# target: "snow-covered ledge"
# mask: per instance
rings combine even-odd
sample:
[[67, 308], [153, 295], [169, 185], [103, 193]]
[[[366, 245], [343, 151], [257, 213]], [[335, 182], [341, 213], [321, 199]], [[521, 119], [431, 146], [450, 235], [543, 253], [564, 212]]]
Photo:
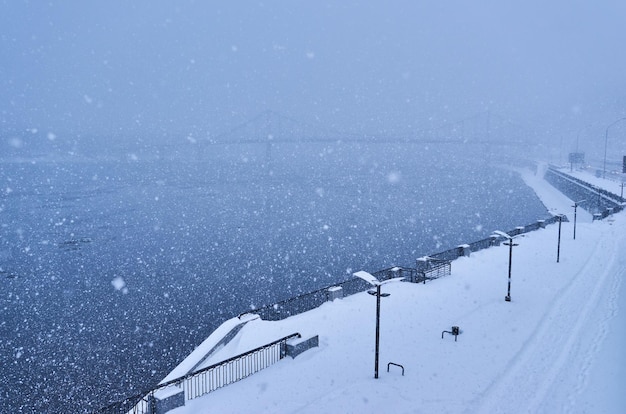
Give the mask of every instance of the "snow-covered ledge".
[[242, 329], [244, 325], [253, 320], [259, 319], [259, 316], [255, 314], [244, 314], [239, 317], [231, 318], [223, 323], [190, 354], [175, 368], [159, 383], [162, 384], [188, 374], [198, 369], [207, 359], [233, 339], [238, 332]]
[[286, 354], [294, 358], [309, 349], [319, 346], [319, 339], [318, 335], [316, 335], [305, 339], [301, 338], [295, 338], [287, 342], [286, 347]]

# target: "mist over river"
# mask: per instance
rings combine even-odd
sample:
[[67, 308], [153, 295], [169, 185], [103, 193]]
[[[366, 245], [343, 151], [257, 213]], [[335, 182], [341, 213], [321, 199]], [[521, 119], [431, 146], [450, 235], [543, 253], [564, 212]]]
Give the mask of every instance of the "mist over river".
[[550, 216], [542, 204], [514, 171], [493, 166], [483, 148], [439, 145], [346, 145], [338, 144], [274, 145], [270, 154], [263, 146], [216, 146], [198, 157], [150, 156], [128, 154], [120, 158], [11, 159], [0, 162], [0, 308], [3, 314], [0, 323], [0, 412], [72, 412], [95, 409], [156, 384], [223, 321], [244, 311], [349, 279], [356, 270], [375, 271], [395, 265], [413, 267], [416, 258], [489, 236], [494, 229], [507, 230]]

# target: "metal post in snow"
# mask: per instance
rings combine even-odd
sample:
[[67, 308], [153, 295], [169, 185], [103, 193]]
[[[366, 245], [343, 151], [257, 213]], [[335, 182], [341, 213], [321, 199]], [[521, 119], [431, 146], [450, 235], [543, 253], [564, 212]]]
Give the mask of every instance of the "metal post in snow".
[[557, 252], [557, 263], [559, 263], [560, 253], [560, 249], [561, 231], [562, 217], [563, 217], [560, 213], [558, 217], [559, 221], [558, 237]]
[[577, 206], [575, 203], [574, 208], [574, 227], [573, 238], [575, 241], [576, 237], [576, 231], [577, 213]]
[[519, 245], [513, 242], [513, 237], [502, 231], [496, 230], [494, 234], [505, 238], [509, 241], [502, 244], [509, 246], [509, 255], [508, 278], [508, 285], [507, 294], [505, 297], [505, 301], [510, 302], [511, 300], [511, 296], [510, 292], [511, 288], [511, 278], [512, 260], [512, 256], [513, 246], [517, 246]]
[[576, 201], [572, 207], [574, 207], [574, 223], [573, 238], [575, 241], [576, 237], [576, 232], [577, 214], [577, 207], [583, 202], [587, 200], [579, 200], [581, 201]]
[[376, 325], [375, 348], [375, 379], [378, 379], [379, 356], [380, 334], [380, 298], [390, 296], [390, 293], [381, 293], [381, 286], [384, 284], [403, 280], [403, 277], [394, 278], [381, 282], [372, 275], [364, 271], [360, 271], [353, 274], [353, 275], [362, 279], [374, 286], [376, 286], [376, 291], [368, 291], [368, 293], [377, 297], [376, 308]]
[[381, 287], [380, 283], [376, 288], [376, 298], [377, 302], [376, 315], [376, 328], [375, 351], [375, 378], [378, 379], [379, 355], [379, 347], [380, 339], [379, 341], [380, 333], [380, 309]]
[[518, 244], [513, 243], [512, 239], [509, 239], [509, 241], [504, 243], [504, 244], [509, 246], [509, 256], [508, 277], [508, 283], [507, 294], [505, 298], [505, 301], [510, 302], [511, 300], [511, 296], [510, 292], [511, 288], [511, 280], [512, 258], [512, 252], [513, 246], [515, 246]]

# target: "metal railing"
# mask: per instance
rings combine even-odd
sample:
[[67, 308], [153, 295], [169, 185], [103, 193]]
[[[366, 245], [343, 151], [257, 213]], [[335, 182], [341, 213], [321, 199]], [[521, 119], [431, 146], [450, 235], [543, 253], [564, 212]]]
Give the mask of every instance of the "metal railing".
[[[338, 287], [342, 288], [343, 296], [347, 296], [368, 290], [371, 286], [360, 278], [354, 278], [310, 292], [299, 295], [274, 304], [267, 305], [244, 312], [238, 315], [240, 317], [245, 314], [251, 313], [259, 315], [261, 319], [269, 321], [276, 321], [317, 308], [329, 300], [329, 289], [332, 287]], [[397, 277], [404, 277], [409, 281], [415, 277], [416, 269], [395, 267], [377, 271], [372, 274], [382, 281]]]
[[[421, 282], [425, 284], [427, 280], [432, 280], [447, 276], [451, 274], [451, 261], [446, 259], [438, 259], [433, 257], [429, 257], [427, 261], [418, 263], [422, 269], [418, 269], [416, 273], [415, 283], [419, 283]], [[452, 248], [451, 251], [455, 251]]]
[[[302, 337], [297, 333], [284, 337], [271, 343], [257, 348], [195, 372], [182, 378], [185, 397], [188, 400], [201, 396], [225, 386], [241, 380], [277, 362], [286, 356], [286, 344], [289, 339]], [[182, 380], [177, 379], [169, 382], [169, 384], [175, 384]]]
[[545, 179], [552, 185], [572, 200], [584, 200], [578, 205], [593, 214], [595, 219], [600, 219], [608, 217], [612, 213], [618, 212], [623, 210], [626, 199], [601, 188], [569, 175], [561, 172], [550, 166], [545, 174]]
[[471, 252], [474, 252], [486, 249], [495, 245], [495, 241], [494, 238], [490, 237], [490, 238], [483, 239], [470, 243], [469, 246]]
[[238, 315], [240, 317], [245, 314], [250, 313], [259, 315], [261, 319], [269, 321], [276, 321], [317, 308], [329, 299], [328, 289], [331, 287], [342, 287], [345, 296], [365, 291], [371, 286], [359, 278], [355, 278], [349, 280], [296, 296], [283, 301], [247, 311]]
[[99, 409], [93, 412], [97, 414], [122, 414], [131, 413], [133, 414], [150, 413], [152, 408], [147, 394], [140, 394], [138, 395], [130, 396], [123, 400], [112, 403], [105, 407]]
[[[152, 389], [111, 404], [95, 412], [101, 414], [150, 414], [161, 411], [157, 407], [168, 402], [162, 402], [173, 396], [179, 396], [186, 401], [196, 398], [243, 379], [272, 365], [287, 356], [287, 340], [301, 337], [300, 333], [295, 333], [270, 343], [238, 355], [218, 363], [158, 385]], [[166, 398], [159, 398], [159, 393], [163, 393]]]

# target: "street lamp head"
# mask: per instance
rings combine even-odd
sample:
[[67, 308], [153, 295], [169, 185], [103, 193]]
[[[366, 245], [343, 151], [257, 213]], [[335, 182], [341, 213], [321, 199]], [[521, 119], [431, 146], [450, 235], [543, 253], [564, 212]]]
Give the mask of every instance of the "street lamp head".
[[353, 276], [358, 277], [364, 280], [374, 286], [377, 286], [381, 284], [379, 280], [375, 277], [369, 273], [364, 271], [360, 271], [353, 273]]
[[525, 235], [524, 234], [520, 234], [512, 236], [504, 232], [499, 230], [495, 230], [491, 236], [492, 237], [503, 237], [509, 240], [512, 240], [521, 237], [525, 237]]
[[495, 230], [493, 236], [498, 236], [503, 237], [509, 240], [513, 238], [508, 234], [504, 232], [499, 230]]
[[[368, 290], [367, 293], [373, 296], [377, 296], [378, 294], [376, 290]], [[380, 293], [380, 297], [386, 297], [390, 296], [390, 293]]]
[[389, 283], [400, 281], [405, 279], [405, 277], [399, 277], [386, 280], [382, 282], [381, 282], [374, 276], [367, 272], [363, 271], [360, 271], [353, 273], [353, 276], [358, 277], [364, 280], [374, 286], [377, 286]]

